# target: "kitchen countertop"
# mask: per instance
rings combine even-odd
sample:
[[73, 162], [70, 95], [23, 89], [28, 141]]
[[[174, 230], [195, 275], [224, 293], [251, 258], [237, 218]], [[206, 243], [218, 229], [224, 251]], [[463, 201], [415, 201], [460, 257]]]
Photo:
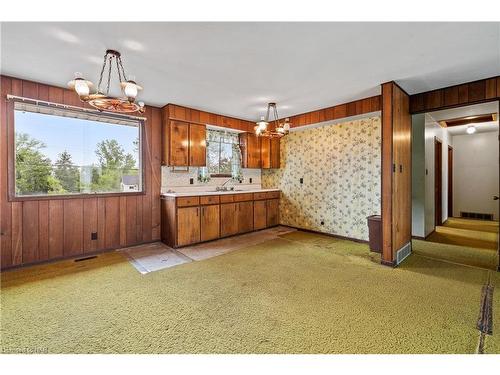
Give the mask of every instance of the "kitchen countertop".
[[162, 193], [160, 197], [176, 197], [199, 196], [223, 195], [235, 194], [254, 193], [267, 192], [280, 191], [280, 189], [251, 189], [249, 190], [244, 190], [222, 191], [199, 191], [185, 192], [187, 191], [179, 192], [172, 192]]

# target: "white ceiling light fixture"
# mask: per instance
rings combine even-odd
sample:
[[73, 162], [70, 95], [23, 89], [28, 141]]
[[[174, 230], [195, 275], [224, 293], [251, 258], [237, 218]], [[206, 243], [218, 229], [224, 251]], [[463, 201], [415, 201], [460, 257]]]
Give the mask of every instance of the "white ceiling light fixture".
[[470, 125], [472, 126], [468, 126], [466, 130], [466, 133], [470, 135], [475, 133], [477, 129], [475, 128], [477, 127]]
[[[268, 103], [266, 116], [261, 116], [260, 121], [256, 122], [255, 130], [256, 136], [263, 136], [273, 138], [279, 138], [289, 133], [291, 124], [290, 123], [289, 118], [286, 118], [284, 122], [280, 123], [279, 120], [276, 103], [272, 102]], [[268, 127], [270, 123], [270, 114], [275, 118], [271, 121], [275, 123], [275, 130], [269, 130]]]
[[[88, 103], [92, 106], [100, 111], [104, 111], [120, 113], [133, 113], [135, 112], [144, 113], [144, 102], [135, 103], [139, 91], [143, 89], [135, 81], [135, 77], [131, 76], [127, 77], [123, 65], [120, 52], [113, 50], [107, 50], [104, 56], [104, 60], [96, 92], [91, 94], [91, 90], [93, 83], [83, 78], [81, 73], [75, 73], [75, 79], [69, 82], [67, 85], [77, 93], [81, 101]], [[124, 97], [115, 98], [109, 95], [111, 79], [111, 73], [114, 65], [116, 68], [119, 81]], [[107, 69], [106, 88], [104, 91], [101, 87], [104, 74]]]

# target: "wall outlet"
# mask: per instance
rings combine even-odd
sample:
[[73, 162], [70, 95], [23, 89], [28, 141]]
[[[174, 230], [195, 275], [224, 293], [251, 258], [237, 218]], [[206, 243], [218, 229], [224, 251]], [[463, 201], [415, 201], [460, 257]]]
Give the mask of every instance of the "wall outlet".
[[98, 236], [97, 232], [92, 232], [91, 235], [91, 240], [97, 240], [98, 238]]
[[299, 180], [300, 184], [303, 184], [303, 178], [299, 178], [301, 179]]
[[325, 223], [322, 219], [320, 223], [322, 225], [322, 227]]
[[192, 178], [189, 179], [189, 184], [192, 184], [190, 185], [194, 184], [194, 179]]
[[250, 176], [249, 181], [250, 185], [252, 182], [252, 178]]

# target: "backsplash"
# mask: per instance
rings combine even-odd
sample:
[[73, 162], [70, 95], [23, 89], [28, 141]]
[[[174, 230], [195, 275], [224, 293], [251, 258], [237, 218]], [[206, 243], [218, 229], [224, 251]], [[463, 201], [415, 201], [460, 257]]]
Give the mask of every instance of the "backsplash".
[[[215, 187], [221, 185], [230, 178], [228, 177], [213, 177], [210, 181], [203, 183], [198, 181], [198, 167], [192, 167], [186, 172], [172, 172], [170, 167], [162, 166], [161, 192], [164, 193], [170, 190], [177, 192], [194, 191], [192, 192], [200, 191], [215, 190]], [[232, 181], [227, 184], [227, 186], [234, 185], [238, 189], [247, 190], [261, 188], [261, 169], [242, 169], [243, 179], [241, 183], [237, 181]], [[191, 177], [193, 180], [193, 184], [190, 184]], [[250, 183], [250, 178], [253, 181]]]
[[381, 213], [381, 124], [380, 117], [371, 117], [358, 120], [295, 131], [281, 139], [281, 169], [262, 170], [262, 188], [279, 188], [283, 192], [280, 204], [280, 223], [286, 225], [364, 240], [368, 240], [367, 216]]

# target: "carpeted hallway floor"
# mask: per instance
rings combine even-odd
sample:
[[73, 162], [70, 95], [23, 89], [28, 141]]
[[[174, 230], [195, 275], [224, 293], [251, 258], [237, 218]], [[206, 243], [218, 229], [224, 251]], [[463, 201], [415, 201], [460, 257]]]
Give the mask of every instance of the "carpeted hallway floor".
[[498, 255], [497, 246], [499, 226], [499, 222], [457, 218], [449, 218], [442, 226], [438, 226], [435, 231], [424, 241], [413, 241], [413, 251], [418, 254], [428, 257], [472, 266], [496, 270], [498, 263]]
[[294, 232], [269, 241], [206, 260], [188, 263], [144, 275], [139, 274], [119, 252], [108, 253], [84, 262], [67, 261], [2, 273], [1, 298], [1, 347], [3, 352], [36, 351], [54, 353], [475, 353], [479, 336], [476, 324], [478, 318], [482, 287], [489, 277], [496, 283], [494, 335], [486, 339], [485, 352], [500, 353], [498, 329], [500, 279], [493, 272], [429, 259], [414, 254], [397, 269], [380, 266], [376, 254], [370, 254], [367, 245], [304, 232]]

